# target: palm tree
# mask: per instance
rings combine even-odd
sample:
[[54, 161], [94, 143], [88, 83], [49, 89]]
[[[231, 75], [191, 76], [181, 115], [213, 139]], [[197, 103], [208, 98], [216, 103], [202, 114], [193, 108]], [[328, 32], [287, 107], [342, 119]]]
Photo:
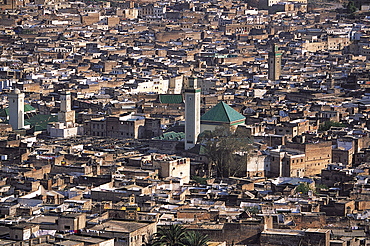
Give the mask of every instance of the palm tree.
[[155, 241], [153, 245], [156, 246], [187, 246], [187, 245], [183, 243], [185, 238], [186, 233], [186, 229], [181, 225], [175, 224], [176, 225], [172, 225], [168, 228], [160, 228], [156, 234], [154, 242]]
[[209, 239], [207, 235], [204, 235], [198, 232], [192, 231], [188, 232], [187, 232], [184, 239], [184, 244], [188, 246], [206, 246]]

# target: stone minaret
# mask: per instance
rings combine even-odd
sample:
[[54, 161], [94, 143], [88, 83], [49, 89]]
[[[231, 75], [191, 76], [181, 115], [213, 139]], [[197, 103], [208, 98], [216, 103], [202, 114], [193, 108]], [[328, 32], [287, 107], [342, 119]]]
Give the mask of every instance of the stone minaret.
[[335, 83], [335, 81], [333, 77], [332, 78], [332, 73], [328, 73], [330, 74], [327, 74], [327, 76], [325, 80], [326, 87], [329, 89], [334, 89]]
[[62, 91], [60, 95], [61, 104], [60, 106], [60, 110], [58, 114], [58, 121], [62, 123], [67, 127], [71, 127], [74, 125], [75, 121], [75, 110], [74, 112], [71, 108], [71, 95], [69, 91]]
[[24, 128], [24, 100], [25, 94], [20, 91], [19, 89], [14, 89], [9, 95], [8, 93], [9, 107], [9, 124], [12, 126], [13, 130], [16, 130]]
[[272, 47], [272, 51], [268, 53], [268, 79], [274, 81], [279, 80], [279, 79], [281, 72], [281, 57], [282, 55], [280, 51], [279, 53], [279, 49], [277, 45], [273, 43]]
[[197, 84], [197, 78], [190, 77], [188, 80], [188, 84], [185, 90], [185, 151], [195, 146], [197, 142], [198, 135], [200, 134], [200, 94], [201, 90]]

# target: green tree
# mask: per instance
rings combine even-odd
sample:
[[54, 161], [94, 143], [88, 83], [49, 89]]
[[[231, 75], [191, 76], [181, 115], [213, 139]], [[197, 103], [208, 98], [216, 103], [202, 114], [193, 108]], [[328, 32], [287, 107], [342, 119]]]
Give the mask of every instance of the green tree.
[[251, 206], [253, 207], [246, 207], [245, 210], [246, 211], [251, 214], [255, 214], [259, 213], [259, 208], [255, 206]]
[[192, 181], [196, 182], [198, 184], [206, 185], [207, 183], [207, 178], [205, 178], [198, 176], [193, 176], [191, 177]]
[[346, 6], [345, 6], [348, 12], [348, 13], [352, 14], [357, 11], [357, 9], [355, 5], [354, 0], [353, 2], [352, 0], [348, 2]]
[[210, 164], [214, 164], [216, 170], [217, 176], [222, 178], [239, 175], [245, 176], [246, 164], [247, 153], [251, 147], [251, 141], [250, 137], [243, 132], [232, 132], [229, 127], [219, 127], [213, 131], [209, 131], [203, 132], [199, 138], [200, 143], [204, 146], [205, 154], [208, 158]]
[[329, 130], [332, 126], [335, 127], [345, 127], [345, 124], [339, 122], [333, 121], [328, 121], [324, 122], [324, 123], [320, 125], [319, 130], [320, 131], [325, 131]]
[[198, 232], [190, 231], [191, 232], [187, 232], [185, 236], [184, 241], [183, 241], [185, 245], [190, 246], [206, 246], [209, 239], [207, 235], [204, 235]]
[[153, 246], [186, 246], [184, 243], [185, 238], [186, 234], [186, 229], [181, 225], [176, 224], [166, 228], [160, 228], [156, 234], [155, 235]]
[[317, 184], [316, 183], [315, 188], [320, 189], [328, 189], [328, 186], [323, 184]]
[[311, 190], [311, 189], [308, 183], [304, 182], [305, 183], [300, 183], [296, 188], [296, 192], [299, 193], [303, 193], [301, 194], [307, 195], [309, 190]]

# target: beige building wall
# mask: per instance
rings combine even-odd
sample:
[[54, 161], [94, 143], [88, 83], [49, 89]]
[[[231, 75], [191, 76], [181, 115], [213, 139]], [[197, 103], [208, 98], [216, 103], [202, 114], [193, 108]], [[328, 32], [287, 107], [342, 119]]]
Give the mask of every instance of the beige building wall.
[[350, 39], [347, 37], [328, 37], [327, 46], [328, 50], [334, 50], [332, 51], [338, 50], [342, 50], [346, 47], [350, 45], [351, 43]]
[[70, 214], [68, 215], [59, 217], [57, 222], [58, 226], [58, 230], [62, 231], [71, 230], [79, 230], [85, 228], [86, 224], [86, 214]]
[[159, 168], [159, 176], [162, 178], [172, 177], [181, 178], [182, 183], [189, 183], [190, 179], [190, 158], [184, 158], [178, 157], [178, 158], [158, 160], [153, 160], [153, 165], [155, 168]]
[[302, 46], [303, 49], [308, 51], [309, 52], [316, 52], [320, 50], [326, 50], [327, 48], [327, 42], [305, 42], [307, 43], [303, 43]]

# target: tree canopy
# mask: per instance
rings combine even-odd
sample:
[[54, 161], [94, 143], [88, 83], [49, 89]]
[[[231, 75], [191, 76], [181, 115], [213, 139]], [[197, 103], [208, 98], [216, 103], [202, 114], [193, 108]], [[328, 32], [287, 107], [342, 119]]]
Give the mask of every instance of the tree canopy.
[[304, 194], [302, 195], [307, 195], [308, 193], [311, 189], [308, 183], [300, 183], [296, 188], [296, 192], [299, 193]]
[[246, 168], [246, 164], [247, 152], [250, 150], [252, 141], [248, 135], [244, 132], [238, 131], [232, 132], [229, 127], [219, 127], [213, 131], [209, 131], [203, 132], [199, 138], [200, 142], [204, 147], [206, 155], [211, 164], [213, 164], [216, 171], [218, 177], [225, 178], [232, 176], [245, 176]]
[[184, 240], [184, 244], [188, 246], [205, 246], [209, 240], [208, 236], [206, 235], [204, 235], [198, 232], [190, 231], [191, 232], [187, 232], [185, 237]]
[[339, 122], [333, 121], [328, 121], [324, 122], [321, 126], [320, 124], [319, 131], [325, 131], [329, 130], [332, 126], [335, 127], [345, 127], [345, 124]]
[[350, 0], [352, 1], [350, 1], [345, 5], [345, 9], [346, 8], [348, 13], [352, 14], [357, 11], [357, 9], [355, 5], [354, 1]]
[[204, 235], [198, 232], [191, 231], [187, 231], [182, 225], [175, 224], [170, 226], [167, 228], [160, 228], [156, 234], [151, 242], [146, 245], [149, 246], [206, 246], [209, 239], [207, 235]]
[[168, 228], [160, 228], [156, 234], [155, 237], [154, 242], [154, 246], [185, 246], [183, 243], [186, 234], [186, 230], [183, 226], [175, 224], [176, 225], [172, 225]]

